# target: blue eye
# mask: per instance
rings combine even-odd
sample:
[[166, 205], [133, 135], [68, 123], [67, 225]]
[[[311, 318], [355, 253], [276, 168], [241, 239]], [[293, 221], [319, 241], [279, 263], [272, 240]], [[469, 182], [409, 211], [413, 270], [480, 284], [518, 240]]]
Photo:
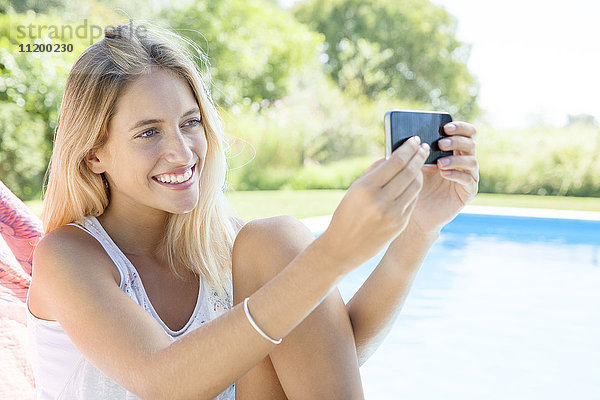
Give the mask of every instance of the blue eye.
[[[151, 128], [139, 134], [137, 137], [145, 139], [148, 139], [154, 137], [156, 133], [156, 129], [155, 128]], [[188, 121], [183, 125], [186, 126], [194, 126], [199, 125], [203, 122], [202, 121], [198, 119], [193, 119]]]
[[[138, 137], [143, 138], [150, 138], [155, 135], [153, 134], [156, 132], [154, 128], [150, 129], [149, 129], [141, 133]], [[150, 135], [147, 134], [151, 132], [153, 133]]]
[[196, 125], [201, 124], [202, 121], [198, 119], [193, 119], [191, 120], [187, 122], [186, 121], [186, 125], [192, 123], [194, 124], [192, 125]]

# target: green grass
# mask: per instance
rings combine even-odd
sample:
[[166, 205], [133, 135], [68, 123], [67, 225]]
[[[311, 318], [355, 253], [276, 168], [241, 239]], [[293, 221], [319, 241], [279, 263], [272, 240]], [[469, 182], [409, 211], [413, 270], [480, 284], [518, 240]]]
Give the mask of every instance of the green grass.
[[248, 220], [278, 215], [292, 215], [298, 218], [302, 218], [332, 214], [335, 209], [342, 199], [346, 191], [342, 190], [317, 190], [285, 191], [243, 191], [227, 194], [227, 198], [232, 206], [243, 219]]
[[[227, 196], [233, 208], [246, 220], [277, 215], [291, 215], [301, 218], [332, 214], [346, 192], [342, 190], [308, 190], [306, 191], [252, 191], [232, 193]], [[600, 211], [600, 198], [560, 197], [554, 196], [515, 195], [493, 194], [479, 194], [469, 204], [473, 205], [490, 206], [557, 209], [572, 210]]]
[[568, 210], [600, 211], [600, 198], [592, 197], [549, 196], [523, 195], [489, 194], [478, 194], [474, 200], [469, 204], [473, 205], [533, 208], [538, 208]]
[[[335, 209], [345, 194], [345, 190], [307, 190], [303, 191], [243, 191], [227, 194], [228, 200], [241, 217], [248, 220], [279, 215], [292, 215], [298, 218], [302, 218], [332, 214]], [[596, 211], [600, 211], [600, 198], [568, 197], [521, 195], [488, 194], [478, 194], [470, 204], [475, 205], [532, 208]], [[41, 200], [25, 202], [36, 215], [41, 215]]]

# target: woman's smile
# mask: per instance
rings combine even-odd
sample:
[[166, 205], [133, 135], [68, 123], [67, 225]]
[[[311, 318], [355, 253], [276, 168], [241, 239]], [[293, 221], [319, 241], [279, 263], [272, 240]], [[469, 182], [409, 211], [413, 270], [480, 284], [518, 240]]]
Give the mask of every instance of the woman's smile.
[[151, 177], [154, 181], [163, 186], [176, 190], [183, 190], [189, 188], [196, 180], [196, 175], [195, 173], [197, 164], [195, 164], [190, 167], [186, 167], [175, 170], [172, 170], [167, 173], [162, 174]]

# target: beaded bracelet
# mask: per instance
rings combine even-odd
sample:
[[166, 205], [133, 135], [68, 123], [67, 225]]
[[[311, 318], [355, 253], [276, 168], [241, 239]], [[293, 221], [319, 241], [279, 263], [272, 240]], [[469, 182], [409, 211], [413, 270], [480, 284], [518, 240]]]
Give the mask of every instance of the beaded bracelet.
[[282, 342], [282, 338], [278, 339], [280, 340], [275, 340], [270, 337], [261, 330], [255, 322], [251, 316], [248, 307], [248, 303], [249, 297], [248, 297], [244, 299], [244, 310], [247, 317], [247, 318], [254, 329], [262, 336], [274, 344], [279, 344]]

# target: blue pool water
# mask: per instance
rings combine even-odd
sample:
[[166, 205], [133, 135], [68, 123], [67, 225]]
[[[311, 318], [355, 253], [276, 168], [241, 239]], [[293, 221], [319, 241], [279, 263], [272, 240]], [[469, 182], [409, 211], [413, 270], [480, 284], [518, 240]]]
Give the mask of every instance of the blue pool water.
[[[395, 325], [379, 349], [361, 368], [361, 373], [366, 399], [528, 399], [600, 399], [600, 221], [590, 221], [461, 214], [446, 227], [430, 251], [415, 280]], [[373, 270], [383, 255], [384, 251], [348, 275], [339, 286], [343, 299], [348, 301]]]

